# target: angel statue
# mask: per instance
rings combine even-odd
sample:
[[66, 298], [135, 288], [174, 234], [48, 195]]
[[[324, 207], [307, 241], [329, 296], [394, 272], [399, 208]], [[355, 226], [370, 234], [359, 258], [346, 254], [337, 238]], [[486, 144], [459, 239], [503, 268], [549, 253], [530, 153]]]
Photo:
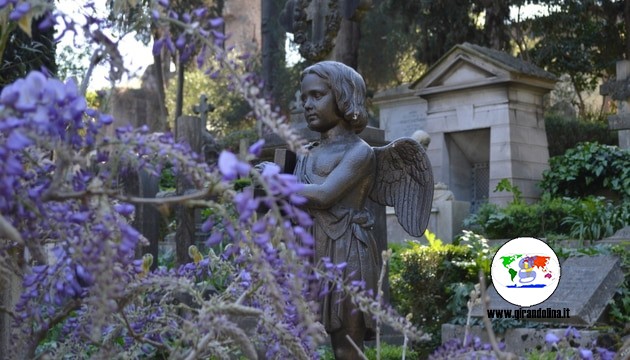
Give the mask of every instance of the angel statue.
[[[301, 75], [301, 99], [308, 128], [321, 134], [320, 140], [308, 145], [309, 150], [298, 157], [294, 173], [305, 185], [300, 193], [307, 199], [305, 206], [315, 221], [312, 230], [315, 241], [315, 263], [326, 256], [333, 263], [345, 263], [344, 280], [362, 282], [376, 293], [382, 262], [381, 252], [387, 249], [387, 238], [375, 239], [371, 231], [375, 220], [366, 207], [368, 198], [382, 205], [393, 206], [400, 223], [407, 232], [414, 236], [422, 236], [428, 223], [434, 186], [431, 167], [423, 147], [415, 140], [408, 138], [397, 139], [385, 147], [371, 147], [357, 135], [366, 128], [368, 120], [366, 105], [366, 88], [363, 78], [353, 69], [339, 62], [323, 61], [306, 68]], [[362, 313], [348, 296], [339, 291], [332, 291], [320, 299], [321, 321], [329, 334], [336, 359], [361, 359], [347, 335], [362, 350], [364, 340], [371, 340], [375, 334], [375, 320], [368, 314]]]

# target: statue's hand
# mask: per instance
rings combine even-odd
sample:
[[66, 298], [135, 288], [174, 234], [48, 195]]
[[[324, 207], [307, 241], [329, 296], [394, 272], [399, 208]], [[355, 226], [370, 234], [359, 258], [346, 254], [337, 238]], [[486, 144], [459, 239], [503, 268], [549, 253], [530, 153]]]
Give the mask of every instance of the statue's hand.
[[361, 227], [370, 229], [373, 227], [374, 223], [374, 219], [371, 213], [367, 210], [364, 210], [359, 212], [355, 212], [352, 217], [352, 222], [360, 225]]

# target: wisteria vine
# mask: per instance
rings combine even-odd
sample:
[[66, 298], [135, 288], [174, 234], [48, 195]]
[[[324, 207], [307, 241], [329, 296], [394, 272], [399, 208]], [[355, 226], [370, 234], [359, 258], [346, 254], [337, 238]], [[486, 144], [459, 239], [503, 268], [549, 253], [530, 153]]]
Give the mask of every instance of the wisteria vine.
[[[341, 275], [344, 264], [310, 264], [314, 241], [308, 230], [313, 221], [300, 207], [305, 201], [298, 193], [302, 186], [293, 175], [282, 174], [277, 166], [266, 166], [261, 172], [251, 166], [261, 154], [262, 140], [251, 145], [245, 155], [221, 152], [216, 166], [209, 166], [202, 157], [167, 133], [151, 133], [148, 128], [117, 128], [109, 138], [102, 130], [113, 125], [112, 117], [89, 108], [78, 86], [72, 81], [63, 82], [40, 71], [34, 71], [0, 91], [0, 279], [22, 289], [16, 302], [0, 308], [0, 314], [10, 315], [13, 327], [11, 352], [17, 358], [77, 356], [102, 358], [112, 356], [133, 358], [156, 356], [186, 359], [215, 357], [221, 359], [240, 354], [249, 357], [310, 359], [317, 357], [317, 348], [326, 335], [316, 317], [317, 296], [314, 284], [320, 281], [330, 282], [330, 291], [344, 290], [353, 294], [363, 310], [368, 311], [412, 337], [422, 334], [397, 318], [358, 284], [344, 284]], [[165, 0], [152, 4], [151, 19], [164, 30], [162, 38], [154, 42], [154, 52], [166, 48], [186, 61], [194, 57], [201, 68], [209, 55], [217, 58], [220, 68], [206, 70], [210, 77], [226, 76], [248, 102], [256, 118], [284, 139], [295, 151], [302, 148], [301, 140], [261, 92], [262, 85], [244, 57], [230, 56], [223, 48], [225, 36], [218, 31], [222, 19], [210, 18], [205, 8], [178, 15]], [[149, 271], [154, 260], [150, 255], [138, 256], [138, 249], [147, 241], [131, 224], [138, 203], [166, 206], [177, 204], [208, 208], [212, 213], [201, 227], [209, 235], [201, 250], [193, 245], [189, 250], [191, 262], [171, 269], [164, 267]], [[139, 198], [124, 193], [121, 178], [142, 171], [157, 177], [167, 165], [194, 186], [194, 193], [170, 198]], [[78, 31], [73, 21], [52, 9], [47, 1], [0, 1], [0, 11], [9, 11], [9, 20], [21, 23], [31, 16], [46, 16], [43, 26], [64, 25], [70, 31]], [[98, 27], [101, 20], [90, 17], [83, 29], [88, 38], [109, 53], [113, 68], [120, 68], [119, 54]], [[233, 185], [240, 179], [249, 179], [252, 185], [241, 190]], [[181, 30], [174, 40], [169, 29], [177, 25]], [[222, 253], [213, 251], [222, 243]]]

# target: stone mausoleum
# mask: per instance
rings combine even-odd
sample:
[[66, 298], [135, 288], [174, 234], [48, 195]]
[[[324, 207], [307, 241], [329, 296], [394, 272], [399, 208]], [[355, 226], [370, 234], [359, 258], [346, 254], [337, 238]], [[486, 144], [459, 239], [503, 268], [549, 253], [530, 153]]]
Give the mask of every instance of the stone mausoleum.
[[[507, 179], [522, 191], [524, 200], [531, 202], [539, 197], [540, 191], [536, 184], [542, 179], [542, 172], [548, 168], [548, 146], [543, 115], [544, 96], [555, 87], [556, 77], [548, 72], [505, 53], [475, 45], [464, 43], [453, 48], [439, 60], [417, 81], [378, 93], [372, 101], [379, 107], [379, 121], [387, 142], [405, 136], [411, 136], [418, 130], [424, 130], [432, 138], [427, 150], [432, 165], [436, 187], [429, 229], [442, 239], [448, 242], [461, 231], [464, 219], [484, 202], [505, 204], [514, 198], [509, 192], [493, 192], [500, 180]], [[388, 239], [395, 242], [410, 237], [396, 224], [392, 209], [387, 209]]]
[[508, 192], [493, 192], [499, 181], [505, 178], [522, 190], [524, 199], [531, 201], [537, 199], [541, 193], [536, 184], [541, 180], [543, 170], [548, 168], [548, 148], [543, 115], [543, 98], [555, 85], [556, 77], [548, 72], [505, 53], [475, 45], [464, 43], [453, 48], [428, 70], [425, 75], [413, 83], [376, 94], [374, 102], [380, 109], [380, 126], [385, 132], [386, 141], [402, 136], [410, 136], [415, 130], [422, 129], [431, 136], [428, 154], [432, 163], [435, 181], [446, 184], [456, 200], [470, 202], [473, 212], [480, 203], [487, 201], [504, 205], [513, 198]]

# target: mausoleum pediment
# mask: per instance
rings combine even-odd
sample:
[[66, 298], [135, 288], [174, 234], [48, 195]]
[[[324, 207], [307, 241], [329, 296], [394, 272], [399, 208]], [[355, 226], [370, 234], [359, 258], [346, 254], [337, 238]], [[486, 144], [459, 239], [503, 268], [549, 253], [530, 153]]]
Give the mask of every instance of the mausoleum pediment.
[[503, 52], [467, 43], [465, 43], [454, 47], [440, 59], [419, 79], [412, 84], [410, 88], [416, 90], [419, 96], [466, 88], [479, 87], [508, 82], [520, 83], [551, 90], [557, 81], [555, 76], [536, 66]]
[[507, 75], [505, 71], [497, 71], [498, 69], [487, 66], [485, 68], [482, 66], [488, 64], [476, 64], [468, 58], [463, 56], [458, 56], [455, 61], [449, 64], [437, 74], [438, 76], [430, 83], [425, 87], [437, 87], [444, 86], [449, 87], [480, 82], [490, 82], [501, 77]]

